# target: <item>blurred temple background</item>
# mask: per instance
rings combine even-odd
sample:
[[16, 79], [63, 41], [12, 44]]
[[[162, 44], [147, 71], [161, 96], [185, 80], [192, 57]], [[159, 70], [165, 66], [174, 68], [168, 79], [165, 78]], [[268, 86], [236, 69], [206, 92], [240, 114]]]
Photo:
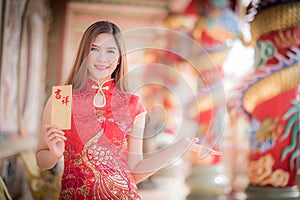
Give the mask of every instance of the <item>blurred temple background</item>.
[[[57, 199], [60, 186], [60, 177], [63, 166], [60, 162], [52, 170], [42, 171], [37, 167], [34, 154], [39, 134], [43, 108], [53, 86], [63, 84], [69, 73], [78, 44], [84, 30], [92, 23], [99, 20], [107, 20], [116, 23], [123, 31], [126, 42], [130, 82], [130, 89], [141, 97], [148, 114], [145, 128], [144, 149], [145, 157], [153, 155], [169, 145], [180, 136], [197, 137], [200, 143], [206, 147], [206, 151], [188, 150], [178, 159], [138, 185], [143, 200], [162, 199], [178, 200], [219, 199], [237, 200], [242, 199], [299, 199], [299, 175], [300, 135], [299, 127], [300, 115], [300, 0], [263, 0], [259, 1], [243, 0], [65, 0], [0, 0], [0, 177], [0, 199], [30, 200], [35, 199]], [[214, 155], [214, 151], [223, 153]]]

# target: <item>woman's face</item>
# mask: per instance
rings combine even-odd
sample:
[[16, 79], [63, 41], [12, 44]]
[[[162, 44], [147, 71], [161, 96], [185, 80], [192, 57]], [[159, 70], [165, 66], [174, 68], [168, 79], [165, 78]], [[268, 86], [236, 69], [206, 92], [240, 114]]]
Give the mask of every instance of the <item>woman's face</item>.
[[110, 79], [112, 74], [116, 68], [119, 62], [120, 55], [119, 52], [118, 47], [113, 36], [112, 35], [107, 33], [102, 33], [104, 34], [99, 34], [92, 43], [90, 47], [90, 52], [89, 52], [87, 60], [88, 76], [89, 77], [97, 81], [101, 82], [105, 80]]

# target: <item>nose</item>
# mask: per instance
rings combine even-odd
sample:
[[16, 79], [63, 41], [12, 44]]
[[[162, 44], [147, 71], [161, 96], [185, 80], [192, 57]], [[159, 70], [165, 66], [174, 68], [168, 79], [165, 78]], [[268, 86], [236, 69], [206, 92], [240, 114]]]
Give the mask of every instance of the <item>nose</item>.
[[107, 62], [107, 56], [104, 50], [100, 50], [98, 53], [97, 60], [103, 62]]

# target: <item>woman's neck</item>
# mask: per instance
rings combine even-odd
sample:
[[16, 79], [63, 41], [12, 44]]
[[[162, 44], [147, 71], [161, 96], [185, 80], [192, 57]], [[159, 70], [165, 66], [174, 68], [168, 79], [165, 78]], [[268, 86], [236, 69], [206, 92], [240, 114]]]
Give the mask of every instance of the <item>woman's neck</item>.
[[97, 79], [93, 77], [89, 76], [88, 77], [88, 78], [94, 81], [99, 85], [101, 85], [106, 82], [110, 80], [112, 80], [112, 78], [108, 77], [109, 78]]

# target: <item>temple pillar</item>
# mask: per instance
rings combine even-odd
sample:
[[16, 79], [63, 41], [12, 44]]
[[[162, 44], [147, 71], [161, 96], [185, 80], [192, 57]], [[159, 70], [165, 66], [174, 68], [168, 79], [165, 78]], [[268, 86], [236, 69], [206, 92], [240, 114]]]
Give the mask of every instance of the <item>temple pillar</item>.
[[251, 29], [252, 43], [255, 47], [255, 55], [254, 72], [244, 80], [239, 90], [242, 109], [249, 118], [250, 127], [250, 136], [249, 140], [250, 146], [248, 172], [249, 184], [245, 191], [248, 199], [299, 199], [299, 189], [297, 183], [297, 171], [299, 167], [299, 154], [300, 150], [299, 141], [299, 130], [300, 94], [299, 90], [300, 78], [300, 2], [298, 1], [253, 1], [247, 8], [247, 15]]
[[187, 200], [210, 199], [219, 199], [223, 198], [231, 191], [230, 178], [227, 172], [227, 167], [223, 156], [214, 154], [212, 151], [216, 151], [223, 152], [224, 138], [223, 136], [226, 117], [225, 94], [225, 89], [222, 83], [224, 76], [222, 66], [228, 55], [232, 43], [238, 35], [239, 27], [237, 17], [234, 11], [234, 2], [227, 0], [222, 1], [198, 1], [198, 17], [192, 32], [193, 38], [203, 47], [204, 51], [199, 53], [195, 59], [197, 64], [196, 65], [202, 79], [202, 86], [199, 91], [197, 102], [198, 109], [191, 105], [191, 117], [197, 116], [197, 121], [199, 125], [199, 131], [197, 136], [202, 144], [212, 150], [196, 152], [192, 151], [188, 153], [189, 162], [191, 163], [190, 172], [186, 179], [186, 183], [190, 190]]

